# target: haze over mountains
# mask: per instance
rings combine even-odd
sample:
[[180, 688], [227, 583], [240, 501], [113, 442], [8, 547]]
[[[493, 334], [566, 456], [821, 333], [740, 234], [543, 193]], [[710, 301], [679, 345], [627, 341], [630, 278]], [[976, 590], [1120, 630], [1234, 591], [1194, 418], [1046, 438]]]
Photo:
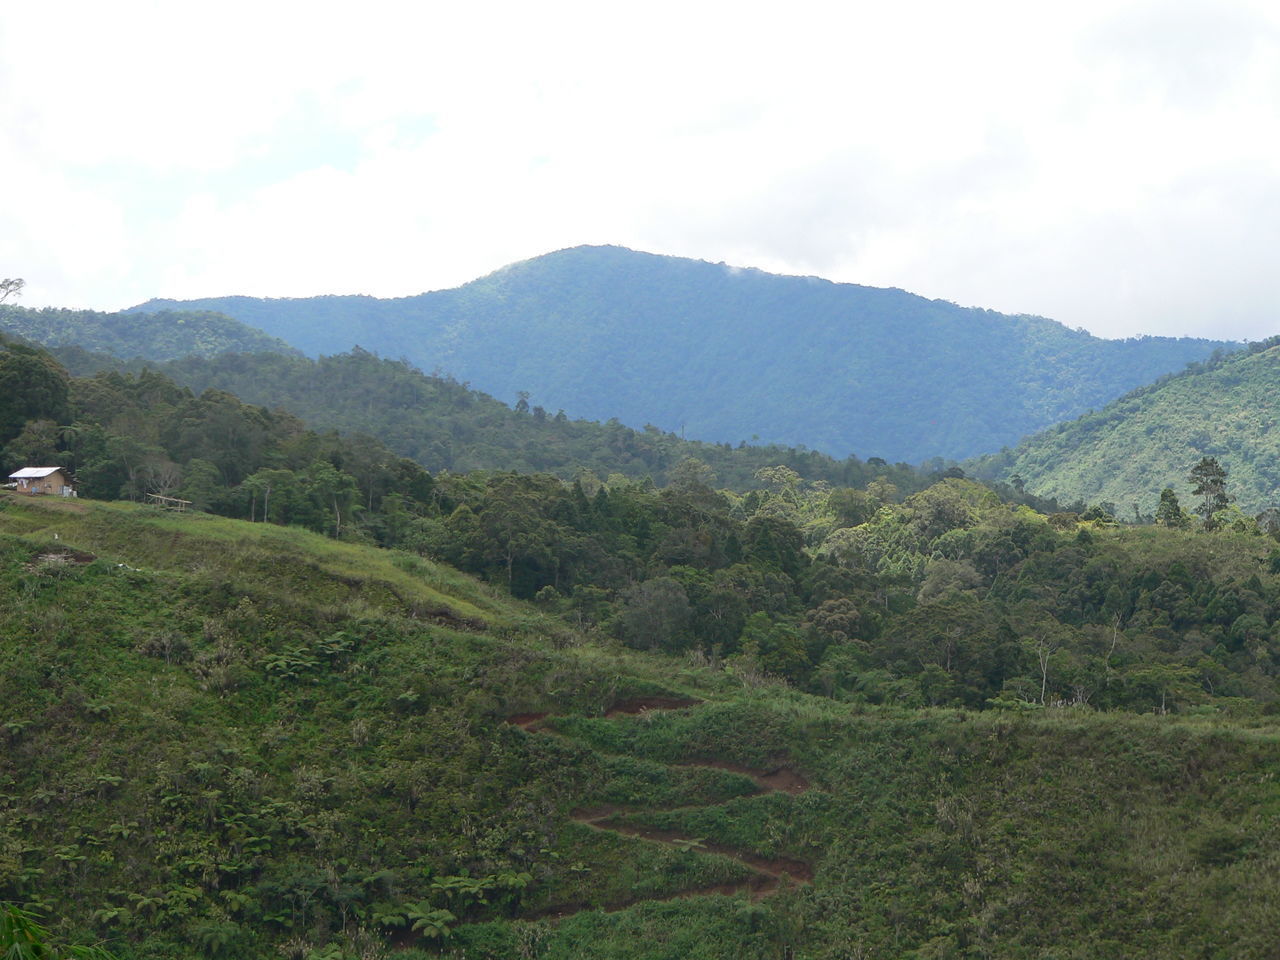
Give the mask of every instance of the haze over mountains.
[[359, 296], [276, 299], [229, 297], [185, 301], [153, 300], [132, 310], [194, 309], [220, 311], [314, 355], [341, 352], [357, 344], [385, 356], [404, 357], [426, 370], [441, 370], [509, 402], [527, 390], [533, 403], [577, 417], [613, 418], [636, 427], [649, 423], [699, 439], [735, 443], [743, 440], [802, 444], [834, 454], [917, 462], [929, 457], [960, 458], [993, 452], [1034, 432], [1098, 407], [1129, 390], [1235, 344], [1201, 339], [1148, 337], [1113, 342], [1034, 316], [1011, 316], [924, 298], [900, 290], [871, 288], [605, 247], [578, 247], [520, 262], [455, 289], [390, 300]]

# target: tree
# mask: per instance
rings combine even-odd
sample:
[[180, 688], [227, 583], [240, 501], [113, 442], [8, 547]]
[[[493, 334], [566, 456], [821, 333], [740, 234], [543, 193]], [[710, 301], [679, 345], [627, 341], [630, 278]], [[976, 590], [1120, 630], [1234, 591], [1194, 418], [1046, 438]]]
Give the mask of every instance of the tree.
[[0, 446], [20, 435], [28, 419], [48, 419], [60, 423], [66, 419], [69, 393], [69, 379], [65, 370], [47, 354], [15, 343], [0, 342]]
[[[261, 497], [262, 503], [261, 517], [263, 522], [271, 521], [270, 504], [272, 492], [283, 492], [292, 493], [297, 487], [297, 478], [293, 472], [289, 470], [264, 467], [245, 479], [241, 486], [249, 491], [251, 499], [250, 521], [255, 519], [257, 497]], [[280, 516], [277, 522], [283, 523], [287, 522], [287, 518], [282, 511], [277, 510]]]
[[1230, 499], [1226, 492], [1227, 470], [1219, 464], [1216, 458], [1206, 456], [1192, 469], [1188, 479], [1194, 486], [1193, 495], [1201, 497], [1202, 501], [1196, 512], [1203, 517], [1205, 528], [1211, 528], [1214, 524], [1214, 515], [1228, 506]]
[[828, 508], [836, 517], [841, 526], [857, 526], [870, 520], [880, 505], [877, 500], [867, 492], [847, 487], [838, 487], [829, 493], [827, 502]]
[[773, 493], [792, 503], [796, 502], [802, 478], [796, 471], [784, 465], [762, 467], [755, 472], [755, 479], [766, 485]]
[[0, 280], [0, 303], [4, 302], [11, 296], [19, 296], [26, 282], [22, 279], [12, 278]]
[[332, 508], [333, 536], [340, 539], [342, 533], [344, 509], [349, 519], [352, 512], [352, 504], [359, 492], [355, 479], [348, 474], [337, 469], [326, 460], [317, 460], [312, 463], [302, 475], [302, 482], [322, 514]]
[[138, 471], [138, 478], [144, 485], [145, 492], [162, 496], [170, 496], [182, 482], [182, 468], [161, 454], [146, 458]]
[[717, 481], [717, 477], [711, 467], [702, 460], [694, 457], [685, 457], [668, 472], [668, 485], [678, 490], [685, 490], [698, 487], [712, 488]]
[[1157, 522], [1168, 527], [1180, 527], [1185, 525], [1186, 519], [1175, 492], [1170, 488], [1165, 488], [1161, 493], [1156, 515]]
[[555, 538], [554, 525], [544, 519], [541, 514], [542, 499], [533, 479], [512, 474], [495, 478], [489, 485], [471, 546], [476, 548], [485, 561], [500, 563], [505, 571], [508, 591], [524, 596], [530, 596], [543, 583], [522, 583], [522, 586], [534, 588], [522, 592], [515, 587], [515, 572], [517, 561], [523, 566], [540, 567], [557, 563], [551, 545]]
[[214, 464], [206, 460], [196, 458], [190, 461], [186, 466], [180, 496], [191, 501], [193, 510], [208, 511], [223, 498], [225, 491], [221, 484], [219, 472]]
[[1268, 507], [1258, 514], [1255, 518], [1259, 529], [1265, 535], [1280, 539], [1280, 508]]
[[680, 645], [691, 619], [691, 612], [686, 592], [679, 582], [669, 577], [660, 577], [638, 583], [622, 593], [623, 605], [617, 616], [616, 629], [627, 644], [636, 648], [673, 650]]

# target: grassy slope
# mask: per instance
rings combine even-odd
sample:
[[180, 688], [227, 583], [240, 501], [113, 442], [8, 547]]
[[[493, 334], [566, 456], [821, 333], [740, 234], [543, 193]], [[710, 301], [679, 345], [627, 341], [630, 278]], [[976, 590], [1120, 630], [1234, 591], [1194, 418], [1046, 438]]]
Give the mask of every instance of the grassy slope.
[[[468, 907], [445, 952], [457, 957], [779, 957], [942, 957], [1267, 956], [1280, 918], [1280, 732], [1268, 725], [1050, 711], [1029, 716], [861, 709], [772, 687], [744, 690], [729, 674], [583, 642], [559, 625], [444, 568], [291, 530], [111, 505], [6, 499], [0, 513], [0, 645], [9, 667], [0, 683], [6, 750], [0, 762], [0, 880], [6, 896], [38, 897], [76, 933], [110, 936], [126, 957], [299, 956], [332, 941], [339, 957], [376, 956], [384, 938], [369, 918], [374, 905], [428, 899], [432, 875], [524, 869], [534, 877], [521, 902]], [[633, 819], [767, 856], [812, 862], [816, 879], [755, 904], [744, 896], [649, 902], [643, 899], [739, 878], [734, 862], [575, 825], [571, 810], [602, 803], [622, 805]], [[746, 795], [740, 779], [678, 764], [713, 759], [761, 769], [786, 759], [813, 784], [800, 795]], [[658, 690], [705, 700], [693, 709], [601, 719], [607, 704]], [[559, 736], [524, 732], [502, 718], [525, 710], [553, 710]], [[48, 558], [70, 547], [99, 555], [87, 565]], [[617, 913], [573, 908], [642, 900]], [[511, 920], [568, 911], [566, 919]]]
[[1119, 505], [1127, 516], [1135, 500], [1144, 512], [1154, 512], [1162, 488], [1172, 487], [1189, 509], [1192, 505], [1187, 474], [1202, 456], [1215, 456], [1229, 472], [1229, 489], [1242, 509], [1252, 513], [1277, 503], [1280, 489], [1280, 431], [1276, 428], [1280, 390], [1280, 345], [1259, 351], [1237, 354], [1214, 366], [1174, 377], [1128, 395], [1101, 410], [1032, 437], [1010, 451], [981, 461], [977, 473], [1004, 479], [1021, 474], [1029, 491], [1065, 502], [1081, 499], [1091, 504], [1107, 499]]

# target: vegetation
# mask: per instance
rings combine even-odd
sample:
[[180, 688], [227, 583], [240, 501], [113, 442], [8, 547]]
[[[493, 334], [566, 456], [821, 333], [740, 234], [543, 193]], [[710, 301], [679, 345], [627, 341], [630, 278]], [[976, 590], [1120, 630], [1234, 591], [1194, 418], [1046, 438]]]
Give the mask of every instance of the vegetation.
[[616, 247], [580, 247], [518, 263], [459, 288], [394, 300], [354, 297], [266, 300], [238, 297], [185, 302], [152, 301], [137, 309], [213, 309], [274, 334], [312, 355], [343, 352], [358, 343], [385, 356], [406, 358], [426, 370], [444, 370], [495, 396], [514, 401], [521, 391], [549, 410], [564, 408], [572, 417], [615, 418], [636, 428], [648, 422], [693, 438], [737, 444], [741, 440], [801, 444], [841, 457], [850, 453], [918, 463], [930, 457], [959, 458], [985, 453], [1103, 404], [1126, 391], [1229, 345], [1202, 340], [1153, 338], [1108, 342], [1039, 317], [1012, 317], [886, 290], [644, 254]]
[[12, 297], [19, 296], [22, 290], [25, 285], [25, 281], [19, 278], [7, 278], [0, 281], [0, 304]]
[[[742, 664], [652, 653], [585, 636], [429, 561], [267, 525], [130, 507], [9, 497], [0, 513], [0, 643], [11, 666], [1, 681], [8, 748], [0, 761], [0, 894], [44, 913], [58, 939], [106, 943], [119, 957], [360, 957], [441, 955], [459, 957], [814, 957], [1061, 956], [1264, 955], [1272, 941], [1280, 846], [1274, 823], [1277, 730], [1268, 719], [1134, 647], [1127, 624], [1110, 665], [1135, 714], [1055, 705], [1054, 651], [1048, 693], [984, 711], [877, 705], [855, 689], [821, 698], [757, 675]], [[1169, 550], [1183, 560], [1240, 544], [1228, 534], [1175, 534], [1116, 532], [1114, 547], [1157, 564]], [[720, 851], [811, 868], [756, 902], [744, 867]], [[743, 776], [697, 765], [705, 760], [763, 773], [783, 762], [810, 782], [802, 793], [757, 791]], [[576, 812], [606, 804], [639, 838], [579, 822]], [[504, 718], [549, 709], [549, 732], [525, 732]], [[657, 695], [687, 699], [635, 713], [601, 714]], [[1222, 575], [1259, 570], [1246, 548]], [[1278, 579], [1264, 564], [1257, 576], [1270, 597]], [[1143, 655], [1157, 676], [1136, 677]]]
[[94, 311], [46, 308], [36, 309], [0, 305], [0, 332], [24, 338], [50, 347], [73, 346], [81, 350], [95, 351], [123, 358], [140, 357], [154, 362], [191, 355], [211, 356], [230, 351], [274, 351], [288, 354], [297, 352], [287, 344], [227, 316], [209, 311], [165, 310], [154, 312], [107, 313]]
[[[1196, 484], [1197, 521], [1166, 486], [1156, 524], [1117, 524], [1111, 508], [1066, 513], [1011, 484], [987, 488], [953, 468], [931, 477], [872, 461], [836, 465], [850, 480], [812, 476], [752, 451], [722, 451], [744, 488], [719, 490], [712, 466], [669, 437], [562, 423], [562, 461], [599, 456], [576, 474], [428, 471], [368, 436], [311, 431], [292, 414], [249, 404], [221, 389], [194, 391], [151, 369], [74, 378], [39, 349], [0, 342], [0, 456], [6, 464], [55, 461], [76, 471], [81, 498], [0, 496], [0, 903], [0, 945], [32, 956], [326, 960], [566, 960], [587, 956], [626, 960], [1247, 957], [1271, 955], [1280, 894], [1280, 514], [1251, 521], [1228, 503], [1238, 475], [1208, 453], [1175, 474]], [[467, 390], [358, 351], [318, 362], [227, 357], [188, 371], [283, 370], [282, 383], [319, 409], [317, 371], [340, 397], [402, 389], [406, 407], [437, 386], [463, 408]], [[662, 487], [612, 468], [590, 430], [643, 438], [675, 457]], [[531, 409], [507, 410], [489, 399], [495, 448], [543, 427]], [[140, 502], [151, 492], [190, 501], [183, 514]]]
[[111, 373], [83, 379], [72, 378], [46, 354], [22, 344], [0, 341], [0, 466], [8, 470], [32, 464], [65, 466], [76, 476], [81, 494], [92, 498], [141, 500], [152, 494], [189, 500], [195, 509], [306, 526], [335, 533], [357, 532], [351, 521], [357, 511], [372, 519], [388, 495], [421, 500], [429, 495], [432, 479], [418, 464], [396, 456], [372, 438], [310, 432], [296, 417], [244, 404], [231, 394], [210, 390], [198, 395], [149, 370], [135, 377]]
[[553, 415], [539, 406], [517, 402], [515, 409], [450, 378], [426, 375], [403, 361], [386, 360], [360, 349], [316, 360], [278, 354], [226, 354], [216, 357], [190, 357], [163, 364], [124, 361], [65, 347], [54, 353], [79, 376], [114, 370], [137, 373], [153, 368], [199, 394], [212, 388], [271, 409], [285, 408], [316, 428], [376, 437], [401, 456], [411, 458], [433, 473], [500, 470], [553, 473], [566, 480], [585, 473], [605, 477], [616, 474], [665, 486], [691, 458], [703, 463], [717, 483], [740, 490], [761, 486], [755, 475], [761, 468], [783, 464], [807, 479], [857, 487], [883, 476], [902, 489], [915, 490], [929, 481], [907, 465], [852, 457], [840, 462], [816, 451], [774, 446], [713, 444], [685, 440], [651, 426], [637, 432], [613, 419], [606, 423], [570, 419], [560, 410]]
[[1104, 408], [1030, 438], [1014, 448], [965, 466], [982, 478], [1020, 478], [1027, 490], [1063, 501], [1108, 502], [1121, 505], [1127, 514], [1134, 503], [1143, 516], [1155, 510], [1163, 489], [1168, 488], [1185, 497], [1192, 495], [1188, 472], [1201, 458], [1212, 457], [1230, 474], [1229, 492], [1238, 508], [1251, 515], [1276, 504], [1276, 492], [1280, 487], [1280, 435], [1275, 428], [1275, 398], [1280, 389], [1280, 338], [1251, 344], [1247, 351], [1218, 357], [1131, 393]]

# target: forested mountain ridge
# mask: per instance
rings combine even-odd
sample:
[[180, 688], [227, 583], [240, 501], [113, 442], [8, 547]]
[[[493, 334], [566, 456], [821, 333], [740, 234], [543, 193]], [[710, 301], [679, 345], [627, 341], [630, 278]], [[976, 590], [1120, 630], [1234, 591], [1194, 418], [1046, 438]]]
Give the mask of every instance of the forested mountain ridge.
[[413, 459], [431, 471], [504, 470], [553, 473], [567, 480], [587, 472], [603, 479], [615, 473], [664, 485], [692, 458], [706, 465], [710, 482], [739, 490], [761, 486], [755, 474], [764, 467], [784, 465], [808, 480], [859, 487], [880, 476], [909, 493], [929, 482], [927, 477], [904, 464], [866, 463], [853, 456], [841, 462], [816, 451], [775, 446], [714, 444], [684, 439], [651, 426], [639, 432], [612, 420], [606, 423], [572, 419], [522, 402], [514, 408], [452, 379], [423, 373], [404, 362], [384, 359], [361, 349], [316, 359], [271, 353], [189, 357], [160, 364], [120, 360], [70, 347], [52, 351], [72, 371], [82, 376], [110, 370], [138, 373], [151, 367], [198, 394], [210, 388], [229, 392], [253, 404], [293, 412], [315, 428], [374, 436], [400, 455]]
[[202, 310], [162, 310], [154, 312], [109, 313], [96, 311], [47, 308], [35, 309], [0, 304], [0, 331], [51, 347], [73, 346], [122, 358], [140, 357], [146, 360], [160, 361], [189, 356], [213, 356], [227, 352], [273, 351], [288, 354], [298, 353], [285, 342], [223, 314]]
[[[188, 301], [182, 307], [219, 310], [283, 338], [311, 355], [344, 351], [358, 343], [385, 356], [404, 357], [426, 370], [443, 370], [501, 398], [528, 391], [533, 402], [577, 417], [616, 418], [635, 427], [651, 422], [696, 438], [734, 443], [759, 436], [766, 442], [801, 444], [833, 454], [919, 462], [929, 457], [960, 458], [997, 449], [1232, 344], [1204, 340], [1153, 338], [1108, 342], [1039, 317], [1003, 315], [890, 290], [788, 276], [612, 247], [577, 247], [518, 263], [458, 288], [392, 300], [352, 297], [266, 300], [242, 297]], [[135, 309], [175, 308], [175, 301], [152, 301]]]
[[1280, 338], [1252, 344], [1249, 349], [1197, 365], [1128, 394], [1104, 408], [1026, 439], [1019, 446], [965, 465], [978, 475], [993, 479], [1020, 478], [1028, 491], [1069, 501], [1112, 502], [1128, 517], [1134, 503], [1143, 514], [1154, 514], [1163, 488], [1169, 487], [1185, 502], [1190, 500], [1189, 470], [1204, 456], [1215, 457], [1228, 472], [1228, 492], [1241, 510], [1251, 513], [1280, 504], [1280, 432], [1276, 428], [1280, 408]]

